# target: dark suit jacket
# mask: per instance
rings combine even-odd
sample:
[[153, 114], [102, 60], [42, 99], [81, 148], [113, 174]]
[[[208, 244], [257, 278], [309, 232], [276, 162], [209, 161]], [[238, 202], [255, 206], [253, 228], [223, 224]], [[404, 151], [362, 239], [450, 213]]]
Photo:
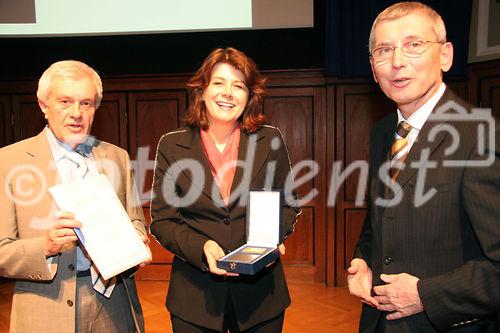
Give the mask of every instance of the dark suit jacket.
[[[490, 152], [496, 156], [492, 164], [486, 167], [443, 166], [443, 160], [457, 160], [471, 161], [485, 158], [478, 155], [477, 121], [454, 121], [460, 112], [470, 112], [470, 107], [447, 89], [432, 114], [442, 105], [453, 106], [454, 111], [450, 111], [441, 121], [427, 121], [410, 151], [397, 181], [401, 187], [401, 191], [395, 191], [402, 196], [399, 204], [384, 208], [374, 203], [377, 198], [392, 198], [394, 194], [380, 180], [377, 173], [381, 165], [387, 161], [398, 117], [393, 113], [376, 124], [372, 131], [369, 194], [369, 211], [358, 242], [355, 256], [365, 259], [373, 271], [374, 285], [381, 285], [380, 274], [394, 274], [406, 272], [419, 278], [418, 288], [425, 312], [395, 321], [386, 321], [386, 332], [425, 332], [446, 331], [454, 328], [453, 332], [498, 332], [494, 313], [500, 310], [500, 174], [499, 145], [500, 141], [498, 124], [495, 133], [497, 146], [489, 146]], [[426, 169], [424, 193], [434, 188], [436, 192], [427, 202], [416, 206], [419, 178], [424, 176], [423, 168], [420, 172], [410, 164], [421, 159], [422, 154], [430, 153], [428, 160], [435, 165]], [[373, 332], [383, 313], [364, 305], [359, 330], [363, 332]], [[459, 145], [453, 152], [454, 132], [458, 133]], [[429, 140], [430, 134], [437, 130], [434, 140]]]
[[[285, 188], [287, 177], [291, 176], [289, 157], [280, 131], [275, 127], [263, 126], [251, 135], [241, 132], [238, 159], [243, 164], [237, 167], [231, 191], [231, 203], [225, 208], [217, 188], [212, 188], [214, 180], [200, 137], [198, 129], [185, 128], [167, 134], [162, 137], [158, 146], [153, 186], [154, 196], [151, 207], [151, 232], [163, 246], [175, 254], [167, 300], [167, 308], [173, 314], [189, 322], [216, 330], [222, 330], [225, 305], [228, 295], [232, 298], [240, 328], [245, 329], [278, 315], [291, 303], [282, 267], [279, 260], [254, 276], [229, 277], [225, 278], [211, 274], [204, 259], [203, 246], [207, 240], [215, 240], [227, 253], [246, 243], [245, 235], [246, 199], [249, 190], [265, 188], [266, 170], [275, 169], [273, 181], [267, 188], [285, 190], [285, 206], [283, 210], [286, 236], [293, 231], [295, 222], [300, 211], [296, 204], [296, 196], [291, 187]], [[174, 193], [183, 198], [190, 190], [192, 202], [179, 208], [173, 197]]]

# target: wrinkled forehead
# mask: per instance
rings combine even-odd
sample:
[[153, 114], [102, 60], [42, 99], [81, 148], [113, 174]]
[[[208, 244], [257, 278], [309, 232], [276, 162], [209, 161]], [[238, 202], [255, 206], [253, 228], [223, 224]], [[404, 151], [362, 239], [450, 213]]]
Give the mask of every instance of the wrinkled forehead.
[[48, 91], [48, 96], [61, 96], [74, 97], [91, 98], [93, 99], [97, 97], [97, 89], [94, 83], [90, 77], [83, 75], [84, 76], [73, 77], [69, 77], [55, 76], [51, 82]]

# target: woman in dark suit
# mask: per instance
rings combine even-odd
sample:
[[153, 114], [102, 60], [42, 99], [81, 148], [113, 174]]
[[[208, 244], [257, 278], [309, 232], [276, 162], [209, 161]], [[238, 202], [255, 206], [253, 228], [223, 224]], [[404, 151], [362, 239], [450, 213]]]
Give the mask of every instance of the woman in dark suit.
[[[280, 129], [263, 124], [264, 118], [261, 109], [265, 79], [261, 77], [254, 62], [241, 52], [233, 48], [213, 50], [189, 82], [190, 100], [185, 127], [166, 134], [161, 138], [157, 151], [151, 209], [151, 232], [164, 247], [175, 254], [166, 305], [170, 313], [174, 332], [281, 332], [285, 308], [291, 304], [282, 265], [279, 259], [253, 276], [232, 274], [216, 267], [217, 259], [246, 243], [245, 224], [247, 196], [250, 190], [275, 189], [283, 191], [285, 200], [283, 210], [285, 237], [291, 234], [299, 212], [288, 153]], [[282, 243], [279, 247], [282, 256], [286, 250]]]

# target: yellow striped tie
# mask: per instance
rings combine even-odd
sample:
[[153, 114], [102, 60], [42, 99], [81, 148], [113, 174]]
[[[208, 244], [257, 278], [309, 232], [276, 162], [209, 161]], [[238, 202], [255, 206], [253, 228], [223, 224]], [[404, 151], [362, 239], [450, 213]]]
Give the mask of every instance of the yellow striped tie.
[[401, 168], [399, 168], [394, 165], [398, 162], [403, 162], [409, 152], [408, 141], [407, 137], [412, 128], [412, 126], [405, 121], [403, 121], [398, 124], [396, 131], [395, 139], [392, 145], [391, 150], [390, 177], [394, 182], [397, 177]]

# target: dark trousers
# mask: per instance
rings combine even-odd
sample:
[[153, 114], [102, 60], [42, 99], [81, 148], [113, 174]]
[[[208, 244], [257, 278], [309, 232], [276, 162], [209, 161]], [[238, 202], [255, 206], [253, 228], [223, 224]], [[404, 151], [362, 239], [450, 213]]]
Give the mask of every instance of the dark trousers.
[[278, 333], [282, 332], [282, 328], [284, 319], [284, 312], [276, 317], [272, 318], [253, 327], [249, 329], [244, 331], [240, 331], [237, 324], [235, 320], [232, 323], [224, 320], [224, 327], [223, 331], [212, 330], [207, 328], [190, 323], [183, 320], [171, 314], [171, 318], [173, 333], [224, 333], [228, 332], [233, 333]]
[[76, 308], [76, 326], [75, 331], [79, 333], [95, 332], [116, 333], [136, 332], [130, 309], [129, 303], [123, 283], [119, 281], [109, 299], [98, 293], [93, 288], [90, 276], [77, 277], [77, 295], [75, 304]]
[[239, 329], [233, 305], [230, 297], [229, 296], [226, 302], [223, 327], [223, 331], [214, 330], [188, 322], [174, 315], [171, 315], [171, 320], [173, 333], [226, 333], [228, 332], [233, 333], [280, 333], [282, 330], [284, 319], [284, 312], [275, 317], [258, 324], [246, 330], [242, 331]]

